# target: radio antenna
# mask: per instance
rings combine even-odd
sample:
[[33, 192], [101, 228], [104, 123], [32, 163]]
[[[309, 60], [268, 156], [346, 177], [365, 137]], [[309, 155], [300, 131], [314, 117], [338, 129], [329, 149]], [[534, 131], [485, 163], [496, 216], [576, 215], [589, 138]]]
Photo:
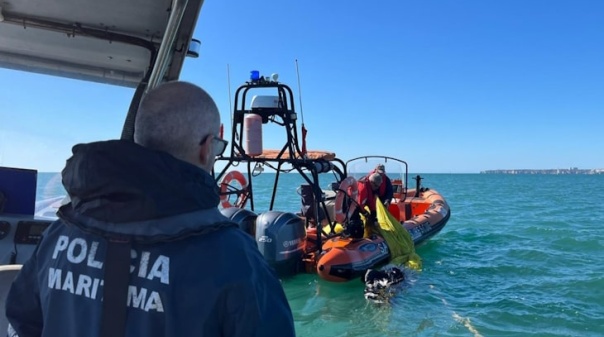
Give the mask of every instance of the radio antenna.
[[302, 97], [301, 90], [300, 77], [299, 70], [298, 61], [299, 60], [295, 59], [296, 68], [297, 76], [298, 88], [299, 92], [298, 97], [299, 95], [299, 100], [301, 116], [302, 125], [304, 125], [304, 118], [302, 104]]
[[298, 85], [299, 93], [300, 108], [301, 118], [302, 126], [301, 124], [302, 138], [302, 147], [301, 151], [303, 156], [305, 157], [307, 152], [306, 143], [306, 139], [307, 131], [304, 124], [304, 117], [302, 105], [301, 88], [299, 70], [298, 64], [298, 60], [296, 58], [295, 60], [296, 68]]
[[230, 66], [227, 62], [227, 76], [228, 92], [229, 110], [229, 114], [230, 118], [231, 126], [233, 126], [233, 111], [232, 106], [231, 91], [230, 72]]

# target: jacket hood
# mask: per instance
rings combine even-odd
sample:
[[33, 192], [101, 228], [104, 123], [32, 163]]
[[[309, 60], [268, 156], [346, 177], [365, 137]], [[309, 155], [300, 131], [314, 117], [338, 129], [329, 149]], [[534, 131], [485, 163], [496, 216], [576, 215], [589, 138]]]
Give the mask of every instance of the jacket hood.
[[[71, 199], [70, 203], [61, 207], [58, 216], [63, 220], [94, 232], [108, 232], [126, 235], [147, 236], [175, 236], [216, 222], [227, 221], [216, 208], [219, 202], [218, 187], [211, 175], [202, 169], [178, 159], [164, 152], [151, 150], [129, 141], [119, 140], [108, 141], [77, 145], [72, 148], [73, 156], [67, 160], [66, 166], [62, 172], [63, 184]], [[201, 212], [205, 214], [202, 218], [194, 215]]]

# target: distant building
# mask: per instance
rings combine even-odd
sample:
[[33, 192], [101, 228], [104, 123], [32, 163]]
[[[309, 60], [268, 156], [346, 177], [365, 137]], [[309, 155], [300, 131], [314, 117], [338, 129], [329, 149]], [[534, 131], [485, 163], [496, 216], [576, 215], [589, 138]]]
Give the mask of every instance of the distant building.
[[576, 167], [573, 167], [568, 169], [507, 169], [489, 170], [481, 171], [480, 174], [559, 174], [604, 174], [604, 168], [594, 169], [580, 169]]

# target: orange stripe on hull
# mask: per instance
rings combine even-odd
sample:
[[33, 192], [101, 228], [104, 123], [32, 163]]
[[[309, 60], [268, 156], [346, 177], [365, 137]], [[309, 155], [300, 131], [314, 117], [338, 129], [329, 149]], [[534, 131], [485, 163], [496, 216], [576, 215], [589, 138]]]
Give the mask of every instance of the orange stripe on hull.
[[334, 238], [327, 240], [323, 246], [325, 252], [319, 259], [317, 266], [317, 273], [325, 280], [336, 282], [344, 282], [360, 276], [368, 269], [388, 261], [390, 255], [386, 243], [382, 237], [375, 236], [372, 238], [356, 239], [346, 238]]
[[[321, 278], [335, 282], [343, 282], [363, 275], [366, 270], [381, 265], [389, 260], [390, 254], [384, 239], [378, 236], [374, 236], [370, 239], [333, 238], [326, 241], [322, 247], [324, 252], [319, 258], [317, 265], [317, 271]], [[388, 209], [411, 234], [413, 240], [417, 243], [439, 231], [450, 212], [448, 204], [438, 192], [430, 189], [419, 193], [419, 197], [408, 197], [404, 200], [395, 199]], [[409, 218], [405, 220], [405, 208], [410, 209]], [[409, 190], [407, 195], [415, 196], [415, 190]]]

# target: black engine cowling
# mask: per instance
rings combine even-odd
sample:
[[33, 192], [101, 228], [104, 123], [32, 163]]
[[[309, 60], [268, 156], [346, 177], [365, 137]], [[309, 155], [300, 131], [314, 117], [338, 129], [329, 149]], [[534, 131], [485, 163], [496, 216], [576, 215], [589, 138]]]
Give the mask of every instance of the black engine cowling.
[[252, 236], [255, 236], [255, 225], [258, 215], [250, 210], [234, 207], [221, 209], [221, 213], [232, 221], [238, 224], [240, 229], [241, 229]]
[[300, 271], [301, 263], [303, 256], [306, 237], [306, 232], [304, 222], [301, 218], [292, 213], [275, 211], [269, 211], [258, 215], [256, 222], [256, 240], [260, 251], [266, 260], [275, 270], [279, 276], [290, 276]]

